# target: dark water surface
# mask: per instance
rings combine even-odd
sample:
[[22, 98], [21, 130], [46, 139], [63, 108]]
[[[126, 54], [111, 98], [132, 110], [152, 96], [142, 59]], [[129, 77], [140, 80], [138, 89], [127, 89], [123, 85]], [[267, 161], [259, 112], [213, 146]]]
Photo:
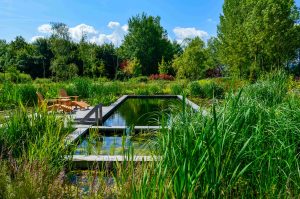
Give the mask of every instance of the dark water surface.
[[155, 134], [151, 133], [142, 133], [134, 135], [122, 135], [118, 134], [114, 135], [106, 135], [99, 132], [90, 132], [88, 136], [82, 140], [82, 142], [78, 146], [76, 150], [75, 155], [123, 155], [131, 150], [129, 149], [134, 149], [134, 154], [141, 155], [151, 155], [151, 141], [156, 139]]
[[103, 126], [158, 126], [161, 124], [161, 120], [163, 116], [167, 119], [168, 115], [174, 111], [179, 110], [182, 102], [176, 98], [129, 98], [118, 107], [109, 118], [106, 119]]

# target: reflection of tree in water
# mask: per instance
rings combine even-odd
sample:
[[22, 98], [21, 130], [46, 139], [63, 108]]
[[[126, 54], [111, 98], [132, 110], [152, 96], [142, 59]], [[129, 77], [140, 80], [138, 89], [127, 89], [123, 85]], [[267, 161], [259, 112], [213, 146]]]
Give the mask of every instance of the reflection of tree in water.
[[149, 98], [151, 99], [144, 98], [146, 99], [138, 99], [132, 98], [134, 99], [129, 99], [124, 102], [117, 110], [118, 114], [123, 118], [125, 119], [126, 123], [127, 126], [138, 125], [142, 126], [143, 125], [159, 125], [157, 120], [161, 120], [162, 114], [170, 114], [172, 108], [180, 103], [180, 101], [176, 99], [168, 99], [170, 98], [163, 99]]

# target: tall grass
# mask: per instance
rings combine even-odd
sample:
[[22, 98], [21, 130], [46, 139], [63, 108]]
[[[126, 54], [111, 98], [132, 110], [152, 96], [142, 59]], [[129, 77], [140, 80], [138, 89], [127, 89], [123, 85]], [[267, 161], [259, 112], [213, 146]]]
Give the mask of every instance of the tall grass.
[[30, 114], [22, 105], [16, 111], [12, 112], [10, 116], [0, 129], [0, 198], [41, 198], [45, 197], [56, 198], [63, 198], [68, 196], [72, 192], [65, 189], [69, 188], [64, 185], [64, 170], [68, 165], [65, 155], [72, 153], [65, 145], [64, 140], [66, 136], [71, 130], [69, 126], [66, 126], [65, 120], [43, 110], [39, 110], [35, 113]]
[[200, 113], [191, 113], [187, 112], [179, 115], [175, 118], [171, 128], [164, 128], [159, 135], [159, 146], [162, 156], [162, 160], [145, 169], [142, 175], [129, 177], [132, 183], [129, 187], [123, 187], [123, 193], [129, 198], [235, 198], [291, 198], [298, 197], [300, 193], [300, 170], [299, 166], [300, 126], [300, 100], [287, 94], [287, 77], [283, 74], [279, 74], [249, 86], [235, 94], [228, 95], [223, 105], [213, 106], [210, 115], [204, 116]]

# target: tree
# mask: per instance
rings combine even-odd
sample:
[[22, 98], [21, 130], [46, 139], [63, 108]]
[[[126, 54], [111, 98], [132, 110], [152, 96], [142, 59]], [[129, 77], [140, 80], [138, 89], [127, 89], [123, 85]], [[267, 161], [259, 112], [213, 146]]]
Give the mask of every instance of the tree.
[[253, 77], [260, 71], [272, 71], [272, 70], [286, 67], [288, 61], [294, 58], [298, 43], [296, 40], [299, 27], [295, 26], [295, 22], [299, 19], [299, 15], [296, 9], [294, 0], [267, 0], [263, 1], [251, 0], [225, 0], [223, 7], [223, 14], [220, 18], [220, 24], [218, 28], [218, 35], [220, 42], [220, 55], [222, 62], [228, 66], [232, 74], [240, 76]]
[[8, 45], [5, 40], [0, 40], [0, 71], [5, 72], [6, 70], [6, 63], [7, 49]]
[[198, 37], [197, 37], [189, 41], [188, 44], [185, 50], [181, 56], [175, 58], [173, 65], [176, 71], [176, 76], [179, 78], [187, 78], [192, 80], [196, 80], [204, 77], [206, 68], [207, 68], [205, 64], [207, 60], [207, 53], [205, 47], [205, 43]]
[[71, 78], [77, 75], [78, 71], [78, 66], [75, 64], [77, 60], [78, 56], [78, 51], [77, 46], [74, 42], [70, 41], [70, 38], [68, 28], [65, 24], [61, 23], [52, 23], [52, 34], [50, 38], [50, 44], [51, 50], [54, 55], [54, 57], [51, 62], [51, 65], [50, 69], [53, 74], [56, 78], [56, 80], [63, 80]]
[[165, 57], [166, 61], [170, 61], [173, 58], [172, 43], [168, 40], [167, 33], [160, 24], [160, 17], [147, 16], [144, 12], [140, 15], [138, 15], [129, 19], [128, 24], [128, 34], [126, 35], [120, 51], [124, 58], [131, 60], [137, 58], [142, 66], [142, 74], [147, 75], [154, 74], [158, 72], [158, 64], [162, 59], [162, 57]]
[[211, 69], [220, 68], [222, 67], [222, 64], [219, 58], [219, 54], [220, 42], [218, 39], [219, 38], [211, 37], [207, 42], [207, 61], [206, 63], [207, 67]]
[[174, 70], [172, 66], [172, 62], [171, 61], [167, 62], [165, 61], [164, 56], [159, 64], [159, 74], [165, 74], [174, 75]]
[[124, 72], [127, 76], [132, 77], [136, 77], [141, 75], [141, 69], [142, 67], [139, 60], [136, 58], [133, 59], [128, 61], [126, 67], [124, 68]]
[[[48, 39], [42, 38], [38, 38], [33, 44], [34, 47], [35, 45], [35, 62], [39, 67], [36, 69], [38, 72], [36, 76], [45, 78], [50, 76], [50, 69], [51, 59], [53, 58], [53, 54], [50, 47], [50, 40]], [[41, 66], [43, 67], [40, 67]]]

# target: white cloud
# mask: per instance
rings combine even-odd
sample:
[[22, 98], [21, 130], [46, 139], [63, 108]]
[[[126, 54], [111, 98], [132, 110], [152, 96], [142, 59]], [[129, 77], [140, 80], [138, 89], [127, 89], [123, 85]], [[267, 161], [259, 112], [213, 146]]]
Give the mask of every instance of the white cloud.
[[50, 24], [44, 24], [38, 27], [38, 31], [41, 33], [45, 33], [45, 34], [53, 32], [52, 31], [52, 29]]
[[92, 34], [97, 34], [97, 33], [96, 29], [92, 26], [90, 26], [85, 24], [82, 24], [78, 25], [72, 28], [69, 28], [70, 35], [72, 39], [76, 41], [80, 41], [80, 40], [85, 33], [87, 35], [85, 36], [94, 35]]
[[123, 25], [122, 28], [125, 32], [128, 32], [128, 28], [129, 28], [127, 24], [125, 25]]
[[119, 22], [114, 22], [112, 21], [108, 23], [108, 27], [112, 29], [117, 28], [121, 25], [120, 24]]
[[94, 43], [101, 44], [99, 45], [106, 43], [112, 43], [117, 46], [119, 46], [122, 42], [124, 38], [128, 31], [128, 25], [126, 25], [120, 26], [122, 25], [118, 22], [114, 22], [112, 21], [108, 23], [107, 27], [114, 31], [110, 34], [100, 34], [97, 36], [92, 37], [90, 41]]
[[[69, 32], [72, 39], [73, 40], [77, 42], [81, 39], [83, 34], [86, 34], [88, 41], [102, 45], [102, 44], [107, 43], [112, 43], [117, 46], [121, 45], [125, 35], [128, 33], [128, 25], [126, 24], [122, 26], [119, 22], [110, 21], [107, 26], [111, 31], [111, 33], [105, 34], [104, 33], [97, 30], [92, 26], [85, 24], [80, 24], [74, 27], [69, 28]], [[48, 34], [52, 33], [51, 25], [49, 24], [44, 24], [40, 26], [39, 25], [38, 30], [39, 32], [44, 34]], [[36, 36], [31, 39], [31, 41], [35, 40], [40, 37], [44, 37], [42, 36]]]
[[44, 38], [44, 36], [33, 36], [30, 41], [33, 42], [34, 42], [38, 39], [40, 38]]
[[188, 38], [192, 38], [199, 37], [202, 39], [206, 39], [210, 36], [209, 35], [207, 32], [200, 30], [197, 29], [193, 27], [189, 28], [185, 28], [177, 27], [173, 29], [173, 31], [176, 37], [176, 39], [180, 44], [184, 39]]

